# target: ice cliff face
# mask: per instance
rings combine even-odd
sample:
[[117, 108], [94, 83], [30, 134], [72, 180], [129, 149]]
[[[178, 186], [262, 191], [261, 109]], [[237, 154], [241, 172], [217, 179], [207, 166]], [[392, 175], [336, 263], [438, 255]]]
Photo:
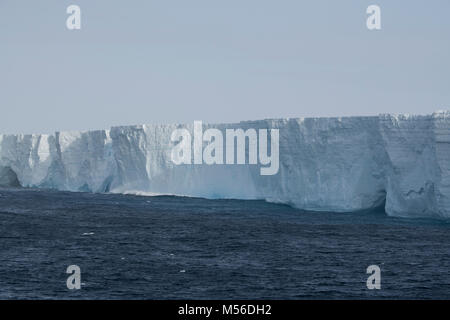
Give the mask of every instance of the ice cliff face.
[[386, 211], [390, 214], [394, 215], [409, 216], [413, 215], [422, 216], [436, 215], [450, 217], [450, 112], [441, 112], [428, 116], [380, 116], [379, 124], [380, 130], [387, 155], [386, 174]]
[[433, 216], [450, 217], [450, 112], [438, 112], [428, 116], [384, 115], [372, 117], [315, 118], [250, 121], [237, 124], [204, 125], [204, 130], [210, 128], [275, 129], [279, 129], [279, 172], [275, 175], [264, 176], [260, 174], [260, 167], [253, 165], [175, 165], [171, 159], [171, 151], [174, 145], [170, 139], [171, 133], [179, 127], [193, 131], [193, 125], [151, 125], [114, 127], [109, 130], [85, 132], [60, 132], [53, 135], [0, 135], [0, 186], [17, 184], [17, 180], [23, 186], [53, 188], [70, 191], [162, 193], [215, 198], [262, 199], [289, 204], [302, 209], [321, 211], [355, 211], [373, 208], [385, 204], [387, 214], [398, 216]]

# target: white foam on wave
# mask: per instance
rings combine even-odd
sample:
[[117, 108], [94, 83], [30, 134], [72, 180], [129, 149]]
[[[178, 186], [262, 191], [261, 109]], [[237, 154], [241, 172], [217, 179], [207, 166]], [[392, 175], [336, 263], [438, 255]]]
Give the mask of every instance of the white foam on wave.
[[119, 194], [132, 195], [148, 197], [168, 196], [176, 196], [181, 197], [185, 197], [187, 196], [169, 193], [148, 192], [144, 191], [134, 190], [127, 190], [125, 191], [111, 191], [111, 193]]

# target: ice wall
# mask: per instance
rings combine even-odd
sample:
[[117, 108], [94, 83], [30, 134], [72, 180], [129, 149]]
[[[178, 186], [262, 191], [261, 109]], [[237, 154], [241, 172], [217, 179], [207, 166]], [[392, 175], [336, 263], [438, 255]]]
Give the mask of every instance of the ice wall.
[[390, 215], [405, 216], [426, 216], [435, 215], [450, 217], [450, 112], [437, 112], [430, 116], [384, 115], [379, 117], [380, 129], [387, 154], [386, 175], [386, 210]]
[[299, 208], [318, 211], [355, 211], [373, 208], [385, 204], [387, 214], [398, 216], [435, 216], [450, 217], [450, 112], [438, 112], [427, 116], [385, 115], [370, 117], [317, 118], [250, 121], [233, 124], [204, 125], [204, 129], [215, 128], [223, 131], [228, 128], [280, 129], [279, 154], [280, 167], [278, 173], [272, 176], [261, 176], [259, 165], [175, 165], [171, 160], [170, 154], [174, 145], [170, 140], [171, 132], [177, 128], [185, 128], [192, 132], [194, 125], [151, 125], [114, 127], [109, 130], [85, 132], [59, 132], [53, 135], [0, 135], [0, 170], [13, 180], [15, 175], [22, 186], [53, 188], [72, 191], [161, 193], [216, 198], [261, 199], [289, 204]]

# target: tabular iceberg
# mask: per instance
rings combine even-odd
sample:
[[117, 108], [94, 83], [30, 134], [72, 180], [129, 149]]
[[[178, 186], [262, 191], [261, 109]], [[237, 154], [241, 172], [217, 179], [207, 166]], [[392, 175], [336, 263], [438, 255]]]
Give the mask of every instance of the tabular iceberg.
[[240, 165], [175, 165], [171, 160], [170, 154], [174, 145], [170, 138], [174, 129], [185, 128], [192, 131], [193, 125], [148, 125], [113, 127], [109, 130], [82, 132], [58, 132], [52, 135], [0, 135], [0, 186], [19, 184], [20, 186], [54, 188], [61, 190], [103, 192], [134, 192], [168, 194], [214, 198], [259, 199], [284, 203], [306, 210], [348, 212], [374, 208], [384, 204], [387, 214], [397, 216], [431, 216], [450, 217], [450, 112], [441, 111], [426, 116], [386, 115], [362, 117], [282, 119], [241, 122], [237, 124], [204, 124], [205, 128], [279, 129], [279, 170], [276, 175], [266, 176], [260, 175], [259, 167], [246, 164]]

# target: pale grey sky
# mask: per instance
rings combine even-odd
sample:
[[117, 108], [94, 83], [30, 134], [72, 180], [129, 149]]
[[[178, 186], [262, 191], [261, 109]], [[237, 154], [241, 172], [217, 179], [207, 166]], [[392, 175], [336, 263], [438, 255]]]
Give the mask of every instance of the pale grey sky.
[[[314, 0], [163, 0], [128, 1], [108, 0], [0, 0], [0, 133], [44, 133], [62, 130], [104, 129], [114, 125], [203, 121], [208, 122], [227, 122], [252, 119], [317, 116], [374, 115], [380, 113], [430, 113], [439, 109], [450, 109], [450, 0], [398, 0], [394, 1]], [[382, 9], [382, 31], [369, 31], [366, 27], [366, 7], [377, 3]], [[66, 30], [66, 8], [71, 4], [80, 5], [82, 12], [82, 29], [77, 31]]]

